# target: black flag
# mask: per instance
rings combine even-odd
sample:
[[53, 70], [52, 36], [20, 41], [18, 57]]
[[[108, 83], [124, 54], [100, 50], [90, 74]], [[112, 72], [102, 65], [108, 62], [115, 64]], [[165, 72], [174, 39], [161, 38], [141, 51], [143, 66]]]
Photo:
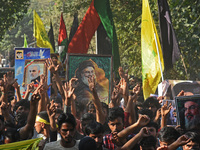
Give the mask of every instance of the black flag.
[[172, 25], [170, 13], [169, 8], [169, 4], [168, 6], [167, 0], [158, 0], [159, 17], [160, 23], [161, 44], [162, 48], [164, 61], [165, 69], [166, 70], [170, 70], [168, 69], [173, 68], [173, 64], [178, 60], [180, 56], [180, 52], [176, 36]]
[[78, 22], [78, 13], [77, 12], [74, 14], [74, 18], [72, 26], [70, 32], [69, 38], [69, 42], [67, 43], [71, 43], [70, 42], [77, 30], [79, 25]]
[[50, 20], [50, 29], [48, 33], [48, 36], [51, 44], [54, 50], [55, 53], [55, 45], [54, 36], [52, 23]]
[[110, 39], [107, 34], [106, 30], [105, 30], [103, 25], [102, 24], [101, 22], [97, 30], [97, 52], [98, 54], [107, 55], [112, 55], [112, 44]]

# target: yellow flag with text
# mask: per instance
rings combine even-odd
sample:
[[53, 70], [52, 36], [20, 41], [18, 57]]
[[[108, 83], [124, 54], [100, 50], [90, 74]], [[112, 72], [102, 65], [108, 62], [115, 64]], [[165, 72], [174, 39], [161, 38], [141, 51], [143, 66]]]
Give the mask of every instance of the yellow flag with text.
[[[145, 99], [149, 97], [151, 95], [149, 94], [154, 94], [158, 85], [160, 81], [161, 75], [161, 71], [159, 63], [159, 61], [161, 61], [162, 70], [164, 70], [164, 65], [162, 51], [157, 33], [157, 32], [151, 13], [148, 0], [143, 0], [142, 5], [142, 16], [141, 35], [141, 45], [142, 53], [141, 51], [142, 59], [142, 74], [143, 90], [143, 94]], [[159, 59], [156, 46], [156, 42], [154, 34], [156, 35], [157, 42], [160, 56], [160, 60]]]
[[50, 53], [54, 53], [54, 52], [53, 48], [51, 44], [48, 36], [43, 23], [41, 19], [35, 10], [34, 11], [34, 28], [33, 26], [34, 30], [34, 36], [37, 40], [37, 46], [39, 47], [46, 48], [50, 48]]

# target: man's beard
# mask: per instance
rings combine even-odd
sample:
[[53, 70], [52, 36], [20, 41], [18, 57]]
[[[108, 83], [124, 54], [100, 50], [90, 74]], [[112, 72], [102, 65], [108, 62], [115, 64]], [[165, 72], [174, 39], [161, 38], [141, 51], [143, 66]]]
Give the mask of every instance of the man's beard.
[[30, 76], [30, 80], [33, 80], [37, 78], [39, 76]]
[[185, 118], [185, 128], [187, 129], [191, 129], [195, 128], [200, 125], [200, 115], [196, 115], [192, 118], [194, 119], [188, 120], [186, 116]]
[[[84, 75], [81, 79], [83, 83], [87, 85], [88, 87], [89, 85], [88, 80], [90, 76], [86, 77]], [[96, 83], [96, 76], [94, 76], [95, 81]], [[92, 76], [91, 75], [91, 77], [92, 77]]]
[[67, 140], [61, 136], [62, 141], [67, 144], [72, 142], [73, 141], [73, 137], [71, 136], [69, 136]]

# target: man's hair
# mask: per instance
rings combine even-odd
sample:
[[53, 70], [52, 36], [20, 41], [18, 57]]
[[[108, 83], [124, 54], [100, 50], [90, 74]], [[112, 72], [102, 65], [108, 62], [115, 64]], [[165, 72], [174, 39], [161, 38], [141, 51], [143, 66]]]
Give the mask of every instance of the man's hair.
[[15, 112], [18, 108], [19, 106], [23, 106], [28, 109], [30, 109], [30, 101], [27, 100], [27, 99], [23, 99], [19, 101], [15, 104], [13, 111]]
[[59, 94], [56, 96], [54, 96], [50, 98], [50, 101], [54, 100], [54, 103], [58, 103], [59, 104], [60, 102], [62, 108], [62, 99], [60, 95]]
[[86, 137], [88, 136], [85, 137], [80, 140], [79, 146], [79, 150], [97, 150], [97, 148], [95, 140], [90, 137]]
[[158, 99], [157, 101], [156, 97], [149, 97], [144, 101], [143, 106], [145, 107], [149, 107], [150, 104], [154, 104], [157, 109], [161, 107], [161, 104], [160, 106]]
[[40, 112], [36, 115], [43, 119], [47, 121], [47, 122], [51, 122], [49, 120], [49, 115], [48, 117], [47, 111], [42, 111]]
[[154, 147], [156, 150], [156, 146], [157, 140], [154, 136], [147, 136], [149, 137], [144, 137], [140, 142], [140, 146], [145, 147]]
[[153, 115], [153, 111], [148, 109], [140, 109], [139, 111], [138, 109], [138, 114], [145, 115], [147, 115], [150, 119], [151, 120], [152, 120], [154, 116]]
[[86, 121], [90, 120], [95, 121], [95, 119], [93, 115], [94, 114], [88, 113], [86, 113], [82, 115], [81, 120], [82, 121]]
[[184, 134], [191, 140], [191, 141], [199, 144], [200, 146], [200, 135], [198, 133], [194, 132], [188, 132]]
[[38, 72], [40, 69], [40, 65], [36, 64], [33, 64], [28, 67], [37, 67]]
[[152, 121], [151, 121], [144, 127], [153, 127], [157, 130], [155, 131], [158, 132], [159, 125], [156, 123]]
[[108, 119], [109, 121], [113, 121], [119, 117], [122, 118], [123, 123], [124, 121], [124, 112], [122, 108], [118, 107], [114, 107], [114, 108], [109, 109]]
[[158, 135], [159, 140], [163, 142], [169, 142], [177, 140], [180, 135], [180, 134], [175, 128], [171, 127], [163, 127], [160, 131]]
[[102, 124], [95, 121], [90, 123], [86, 126], [85, 131], [86, 135], [90, 136], [88, 135], [92, 134], [96, 134], [103, 133], [104, 132], [103, 127], [103, 125]]
[[92, 60], [86, 60], [82, 62], [79, 64], [78, 70], [77, 68], [76, 73], [76, 77], [80, 79], [81, 78], [81, 74], [84, 69], [88, 67], [93, 67], [95, 70], [94, 64]]
[[63, 113], [61, 114], [60, 114], [57, 121], [58, 127], [60, 129], [63, 123], [67, 123], [72, 125], [74, 129], [76, 126], [76, 122], [75, 118], [72, 114], [68, 113]]
[[94, 69], [94, 65], [92, 61], [90, 60], [86, 60], [84, 61], [79, 64], [79, 68], [81, 72], [83, 69], [84, 69], [88, 67], [93, 67]]
[[0, 119], [3, 123], [4, 121], [4, 116], [0, 115]]

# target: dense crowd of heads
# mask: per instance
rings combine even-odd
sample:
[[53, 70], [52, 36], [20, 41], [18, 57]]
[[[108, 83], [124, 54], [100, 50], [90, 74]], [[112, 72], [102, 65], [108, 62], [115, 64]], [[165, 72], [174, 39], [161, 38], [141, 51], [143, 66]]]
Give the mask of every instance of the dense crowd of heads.
[[[95, 67], [91, 61], [86, 61], [81, 64], [76, 77], [72, 78], [69, 82], [63, 83], [59, 75], [59, 65], [50, 59], [46, 60], [46, 67], [50, 70], [52, 83], [48, 86], [47, 81], [47, 77], [40, 75], [40, 77], [33, 77], [39, 79], [26, 85], [26, 93], [20, 93], [20, 87], [14, 77], [12, 72], [8, 72], [0, 81], [0, 88], [1, 92], [0, 103], [0, 143], [5, 144], [37, 138], [42, 138], [38, 145], [39, 149], [51, 150], [52, 149], [63, 149], [67, 148], [73, 150], [104, 150], [108, 149], [115, 150], [173, 150], [177, 149], [190, 150], [200, 150], [200, 134], [199, 123], [200, 109], [196, 103], [184, 107], [185, 121], [185, 126], [179, 125], [173, 126], [169, 124], [169, 116], [172, 106], [167, 103], [162, 105], [163, 97], [150, 97], [145, 100], [142, 95], [142, 90], [141, 83], [136, 81], [133, 77], [130, 78], [128, 74], [120, 66], [119, 71], [120, 78], [118, 83], [113, 84], [112, 95], [106, 101], [102, 102], [100, 98], [102, 96], [100, 90], [105, 90], [101, 83], [97, 83], [98, 76], [95, 72]], [[51, 85], [51, 95], [48, 95], [47, 92]], [[179, 96], [184, 96], [184, 91], [180, 91]], [[172, 113], [176, 118], [176, 111]], [[80, 100], [83, 96], [83, 101]]]

